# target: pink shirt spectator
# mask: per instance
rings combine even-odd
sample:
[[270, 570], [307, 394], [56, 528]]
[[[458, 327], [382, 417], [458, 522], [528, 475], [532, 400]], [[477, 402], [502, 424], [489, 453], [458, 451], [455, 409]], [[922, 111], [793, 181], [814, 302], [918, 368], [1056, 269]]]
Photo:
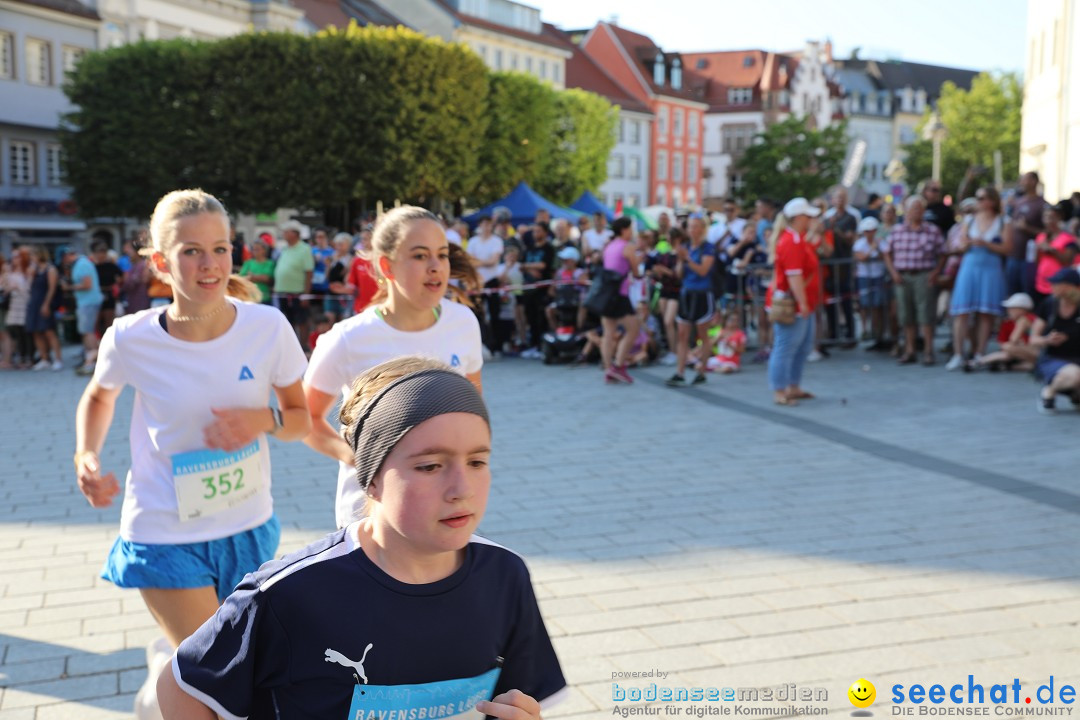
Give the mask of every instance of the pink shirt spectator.
[[[1040, 252], [1036, 271], [1035, 288], [1037, 292], [1046, 295], [1050, 294], [1051, 288], [1049, 278], [1064, 266], [1056, 258], [1048, 253]], [[1050, 244], [1053, 249], [1062, 252], [1071, 245], [1076, 249], [1080, 251], [1080, 246], [1077, 245], [1077, 238], [1065, 232], [1060, 232]], [[1035, 240], [1040, 244], [1046, 240], [1046, 233], [1040, 233]]]

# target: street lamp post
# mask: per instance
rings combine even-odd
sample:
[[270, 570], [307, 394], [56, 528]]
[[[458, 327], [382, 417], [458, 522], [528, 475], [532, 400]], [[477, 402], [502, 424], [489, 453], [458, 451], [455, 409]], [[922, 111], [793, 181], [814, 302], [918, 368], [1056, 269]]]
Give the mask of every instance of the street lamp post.
[[945, 126], [941, 121], [938, 111], [934, 109], [931, 114], [923, 131], [923, 135], [924, 139], [931, 140], [933, 144], [932, 177], [934, 181], [941, 182], [941, 145], [946, 136], [947, 130]]

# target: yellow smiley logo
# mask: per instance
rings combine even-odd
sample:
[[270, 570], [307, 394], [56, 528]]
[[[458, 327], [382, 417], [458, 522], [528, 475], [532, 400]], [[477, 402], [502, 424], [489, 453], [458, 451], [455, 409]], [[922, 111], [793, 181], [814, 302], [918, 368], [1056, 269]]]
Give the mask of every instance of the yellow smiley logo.
[[876, 690], [873, 684], [865, 679], [860, 678], [849, 687], [848, 692], [848, 697], [853, 706], [860, 708], [866, 708], [873, 704], [876, 698]]

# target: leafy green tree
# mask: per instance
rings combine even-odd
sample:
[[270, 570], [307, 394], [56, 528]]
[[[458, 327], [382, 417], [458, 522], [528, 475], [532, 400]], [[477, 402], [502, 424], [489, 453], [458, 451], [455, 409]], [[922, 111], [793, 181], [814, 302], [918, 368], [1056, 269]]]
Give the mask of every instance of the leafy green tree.
[[87, 55], [68, 78], [64, 88], [77, 110], [66, 116], [60, 135], [66, 153], [65, 173], [75, 201], [85, 215], [147, 217], [158, 198], [168, 191], [200, 182], [199, 159], [207, 153], [205, 83], [209, 61], [208, 45], [181, 40], [162, 42], [142, 42]]
[[782, 201], [798, 196], [810, 198], [820, 195], [841, 179], [847, 147], [846, 123], [839, 123], [818, 131], [808, 128], [805, 118], [792, 115], [780, 122], [773, 124], [755, 137], [755, 142], [746, 151], [739, 165], [744, 174], [746, 186], [745, 195], [749, 198], [771, 196]]
[[[1019, 171], [1020, 132], [1023, 91], [1019, 77], [1012, 72], [996, 76], [984, 73], [973, 79], [971, 90], [965, 90], [950, 82], [944, 83], [937, 105], [940, 120], [947, 132], [941, 146], [942, 162], [942, 183], [947, 193], [958, 193], [968, 173], [976, 180], [966, 185], [964, 195], [973, 193], [977, 184], [993, 182], [994, 152], [1001, 151], [1003, 178], [1007, 183], [1016, 178]], [[932, 141], [921, 139], [905, 147], [907, 181], [911, 186], [932, 175]], [[920, 138], [930, 118], [928, 109], [917, 129]]]
[[545, 156], [540, 172], [533, 183], [536, 190], [556, 203], [570, 204], [586, 190], [596, 190], [606, 179], [608, 157], [615, 144], [619, 110], [598, 95], [577, 89], [569, 89], [558, 93], [556, 103], [556, 119], [550, 152]]
[[554, 128], [558, 120], [558, 91], [528, 74], [512, 72], [494, 72], [489, 75], [489, 89], [486, 114], [490, 122], [480, 150], [480, 180], [474, 194], [479, 199], [489, 201], [505, 195], [522, 180], [535, 184], [540, 177], [543, 160], [552, 152]]

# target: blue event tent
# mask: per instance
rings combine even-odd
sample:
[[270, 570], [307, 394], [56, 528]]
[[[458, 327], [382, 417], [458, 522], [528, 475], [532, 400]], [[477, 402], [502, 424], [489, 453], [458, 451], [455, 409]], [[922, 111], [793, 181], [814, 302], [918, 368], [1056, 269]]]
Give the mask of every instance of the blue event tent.
[[549, 210], [552, 218], [564, 218], [572, 221], [579, 217], [580, 213], [563, 208], [544, 198], [532, 189], [526, 182], [522, 181], [507, 195], [473, 213], [462, 218], [471, 227], [475, 226], [481, 216], [493, 216], [499, 210], [504, 209], [509, 211], [511, 215], [511, 223], [515, 226], [522, 223], [531, 223], [535, 218], [536, 212], [541, 209]]
[[571, 206], [571, 208], [586, 214], [591, 215], [597, 212], [603, 212], [610, 223], [615, 219], [614, 212], [602, 203], [590, 191], [586, 190]]

